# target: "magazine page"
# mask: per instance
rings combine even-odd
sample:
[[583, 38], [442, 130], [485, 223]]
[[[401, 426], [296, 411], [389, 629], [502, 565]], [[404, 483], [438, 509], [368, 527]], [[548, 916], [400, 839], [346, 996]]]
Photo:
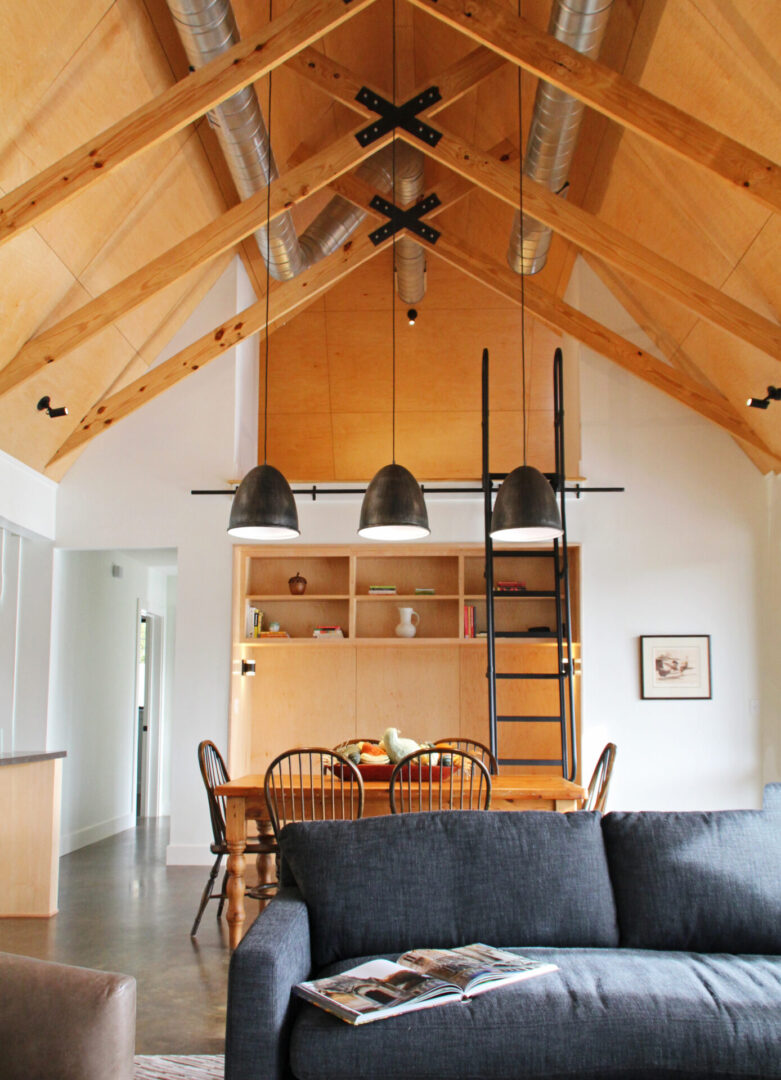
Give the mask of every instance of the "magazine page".
[[348, 1022], [356, 1024], [436, 1004], [444, 997], [461, 998], [461, 993], [458, 988], [391, 961], [378, 959], [359, 966], [339, 975], [298, 984], [294, 989], [297, 994], [333, 1013]]
[[479, 943], [448, 950], [440, 949], [423, 949], [411, 950], [399, 958], [399, 962], [431, 977], [455, 984], [469, 995], [499, 984], [515, 982], [533, 976], [556, 970], [555, 965], [535, 960]]

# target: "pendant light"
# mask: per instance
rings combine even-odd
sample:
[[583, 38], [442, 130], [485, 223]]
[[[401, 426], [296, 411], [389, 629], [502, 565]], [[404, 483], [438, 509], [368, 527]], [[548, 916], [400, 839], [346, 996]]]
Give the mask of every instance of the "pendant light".
[[[380, 469], [369, 484], [362, 502], [358, 533], [361, 537], [382, 541], [399, 541], [419, 539], [430, 534], [427, 511], [422, 491], [413, 474], [395, 461], [396, 358], [395, 309], [395, 234], [394, 232], [392, 252], [392, 383], [393, 387], [392, 408], [392, 463]], [[393, 103], [396, 104], [396, 7], [393, 2], [393, 37], [392, 54], [393, 76]], [[396, 195], [396, 140], [392, 145], [392, 177], [394, 202]]]
[[498, 491], [491, 519], [490, 534], [493, 541], [524, 542], [538, 542], [556, 539], [563, 534], [560, 512], [554, 491], [546, 477], [537, 469], [527, 464], [528, 431], [527, 427], [525, 334], [525, 298], [523, 199], [523, 178], [522, 73], [518, 66], [518, 92], [520, 171], [519, 203], [520, 207], [521, 293], [521, 346], [522, 374], [523, 464], [508, 474]]
[[[253, 467], [242, 480], [233, 498], [228, 528], [229, 535], [244, 540], [278, 541], [294, 538], [300, 535], [297, 509], [291, 488], [281, 472], [267, 463], [269, 327], [270, 256], [270, 205], [271, 167], [267, 179], [265, 348], [264, 379], [264, 437], [263, 464]], [[271, 142], [271, 95], [272, 75], [269, 71], [267, 121], [269, 147]], [[269, 8], [269, 22], [272, 16]]]

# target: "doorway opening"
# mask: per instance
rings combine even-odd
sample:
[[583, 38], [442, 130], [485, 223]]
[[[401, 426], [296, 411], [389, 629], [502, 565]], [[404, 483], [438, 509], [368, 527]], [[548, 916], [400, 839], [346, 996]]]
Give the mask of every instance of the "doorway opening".
[[161, 780], [161, 706], [163, 617], [140, 608], [138, 615], [136, 659], [134, 786], [134, 812], [137, 819], [160, 816]]

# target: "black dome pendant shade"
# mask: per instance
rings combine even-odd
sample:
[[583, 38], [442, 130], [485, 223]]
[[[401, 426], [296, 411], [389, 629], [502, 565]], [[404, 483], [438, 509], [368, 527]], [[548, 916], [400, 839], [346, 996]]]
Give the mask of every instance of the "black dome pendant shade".
[[268, 464], [253, 467], [242, 480], [233, 498], [228, 529], [229, 535], [248, 540], [284, 540], [299, 536], [300, 532], [296, 505], [290, 486], [281, 472]]
[[401, 465], [393, 463], [380, 469], [369, 484], [362, 502], [358, 534], [364, 538], [385, 541], [399, 541], [419, 539], [430, 534], [427, 511], [422, 491], [413, 474]]
[[560, 513], [555, 494], [549, 482], [540, 471], [531, 466], [525, 465], [518, 467], [508, 474], [498, 491], [492, 515], [490, 532], [491, 538], [495, 541], [523, 542], [548, 541], [561, 536], [563, 532]]

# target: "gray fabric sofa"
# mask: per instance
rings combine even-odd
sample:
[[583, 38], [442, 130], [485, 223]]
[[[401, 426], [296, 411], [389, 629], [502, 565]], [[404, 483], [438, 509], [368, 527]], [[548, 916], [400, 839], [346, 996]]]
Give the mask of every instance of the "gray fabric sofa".
[[[231, 960], [226, 1037], [226, 1080], [610, 1080], [704, 1080], [708, 1078], [781, 1078], [781, 824], [777, 815], [757, 810], [701, 813], [518, 813], [448, 812], [290, 825], [281, 833], [282, 889], [246, 934]], [[375, 955], [394, 959], [410, 946], [451, 947], [477, 941], [554, 961], [559, 971], [460, 1002], [355, 1028], [290, 995], [291, 987], [302, 979], [335, 973]]]

